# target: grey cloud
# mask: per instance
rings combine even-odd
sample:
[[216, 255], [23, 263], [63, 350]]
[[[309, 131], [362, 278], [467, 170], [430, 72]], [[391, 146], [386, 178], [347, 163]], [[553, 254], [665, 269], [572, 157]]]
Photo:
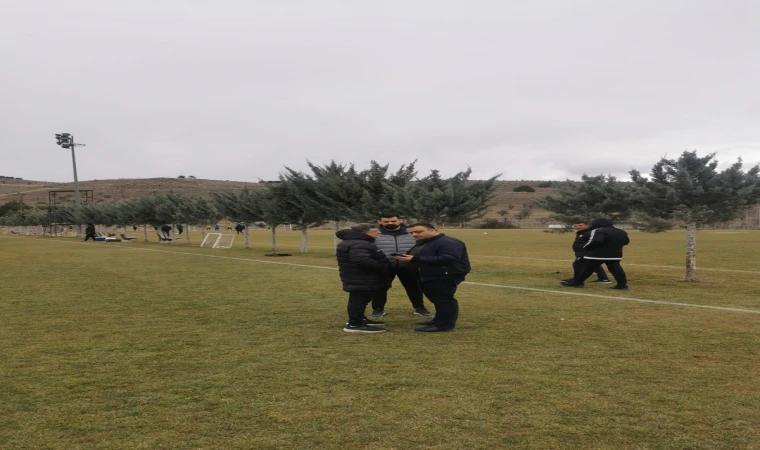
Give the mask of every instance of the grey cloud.
[[[5, 145], [0, 148], [0, 174], [52, 180], [70, 180], [66, 153], [54, 146], [52, 133], [68, 130], [88, 144], [79, 157], [81, 178], [173, 176], [190, 173], [207, 178], [250, 180], [275, 178], [284, 165], [304, 170], [306, 158], [319, 163], [335, 159], [360, 165], [375, 159], [399, 165], [418, 158], [420, 169], [437, 168], [451, 174], [469, 165], [480, 178], [503, 172], [506, 179], [578, 178], [583, 172], [624, 174], [633, 167], [645, 172], [664, 154], [675, 155], [686, 149], [717, 153], [721, 160], [759, 161], [760, 86], [755, 80], [760, 68], [759, 2], [678, 0], [628, 2], [539, 0], [535, 1], [420, 1], [354, 2], [335, 0], [278, 2], [147, 0], [125, 2], [39, 0], [10, 4], [0, 19], [0, 55], [8, 68], [0, 73], [1, 130]], [[155, 164], [168, 157], [173, 164]]]

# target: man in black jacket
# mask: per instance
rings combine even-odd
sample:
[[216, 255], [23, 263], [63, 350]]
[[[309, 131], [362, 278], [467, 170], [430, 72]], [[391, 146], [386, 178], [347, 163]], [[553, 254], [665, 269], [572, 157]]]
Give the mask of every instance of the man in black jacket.
[[375, 239], [380, 233], [377, 225], [364, 223], [355, 225], [348, 229], [337, 231], [336, 236], [343, 241], [337, 246], [336, 253], [343, 290], [349, 293], [347, 308], [349, 319], [344, 328], [345, 332], [360, 333], [379, 333], [387, 330], [377, 327], [385, 322], [365, 318], [366, 305], [382, 294], [390, 287], [388, 272], [390, 264], [386, 256], [375, 244]]
[[572, 281], [565, 280], [560, 283], [565, 286], [582, 287], [585, 281], [601, 264], [605, 264], [615, 279], [617, 283], [612, 289], [623, 290], [628, 290], [627, 279], [626, 275], [620, 264], [623, 254], [623, 246], [628, 245], [630, 241], [626, 231], [614, 227], [611, 220], [599, 218], [592, 221], [589, 228], [591, 232], [588, 239], [583, 248], [586, 252], [584, 256], [585, 265], [577, 277]]
[[458, 286], [464, 280], [466, 275], [471, 269], [465, 244], [461, 241], [438, 232], [432, 224], [426, 223], [409, 224], [408, 231], [417, 240], [417, 244], [404, 255], [394, 257], [400, 261], [417, 263], [423, 291], [426, 297], [435, 305], [436, 313], [433, 320], [417, 323], [423, 326], [414, 330], [422, 332], [447, 332], [454, 331], [459, 311], [458, 301], [454, 296]]
[[93, 223], [88, 223], [86, 228], [85, 229], [85, 237], [84, 241], [86, 241], [91, 238], [95, 241], [95, 236], [96, 238], [95, 231], [95, 227]]
[[[391, 254], [396, 253], [404, 254], [418, 242], [408, 233], [407, 228], [397, 213], [380, 213], [378, 220], [380, 233], [376, 239], [376, 245], [388, 257], [391, 264], [389, 275], [389, 284], [397, 276], [403, 287], [412, 305], [414, 314], [425, 317], [431, 317], [434, 315], [428, 311], [424, 305], [424, 299], [416, 264], [412, 262], [402, 262], [395, 259]], [[384, 309], [387, 302], [387, 290], [372, 301], [373, 312], [370, 317], [378, 319], [385, 315]]]
[[[572, 245], [572, 248], [575, 254], [575, 259], [572, 264], [574, 277], [565, 281], [572, 281], [578, 277], [586, 262], [584, 259], [586, 252], [584, 246], [589, 239], [591, 232], [588, 222], [580, 221], [572, 225], [574, 230], [576, 230], [576, 237]], [[599, 265], [595, 271], [597, 278], [593, 283], [611, 283], [602, 265]]]

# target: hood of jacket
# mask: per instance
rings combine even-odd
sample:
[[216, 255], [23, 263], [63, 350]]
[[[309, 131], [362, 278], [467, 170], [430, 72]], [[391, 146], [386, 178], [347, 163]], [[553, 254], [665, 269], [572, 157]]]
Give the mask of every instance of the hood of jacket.
[[358, 232], [351, 229], [346, 229], [337, 231], [335, 236], [342, 240], [359, 240], [374, 241], [374, 239], [368, 235], [364, 233]]
[[594, 220], [593, 220], [589, 226], [589, 229], [593, 230], [594, 229], [601, 228], [610, 227], [614, 226], [612, 220], [603, 218], [599, 218]]

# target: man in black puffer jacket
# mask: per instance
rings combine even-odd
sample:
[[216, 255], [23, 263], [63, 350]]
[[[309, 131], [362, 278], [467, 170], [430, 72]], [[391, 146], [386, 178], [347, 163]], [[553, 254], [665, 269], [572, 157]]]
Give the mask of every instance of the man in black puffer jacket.
[[601, 264], [605, 264], [617, 283], [612, 289], [628, 290], [626, 274], [620, 264], [623, 254], [622, 248], [631, 241], [625, 231], [614, 227], [612, 220], [599, 218], [592, 221], [589, 227], [591, 231], [588, 240], [582, 248], [586, 251], [584, 258], [586, 264], [574, 281], [562, 281], [561, 284], [565, 286], [582, 287], [586, 279], [590, 277]]
[[349, 292], [349, 296], [347, 308], [349, 320], [343, 331], [358, 333], [374, 333], [386, 331], [376, 325], [384, 325], [382, 321], [369, 320], [365, 316], [366, 306], [374, 299], [385, 293], [391, 285], [388, 273], [390, 265], [387, 257], [375, 244], [375, 239], [380, 233], [377, 225], [364, 223], [355, 225], [348, 229], [337, 231], [336, 236], [343, 241], [338, 245], [336, 254], [339, 268], [339, 272], [344, 291]]

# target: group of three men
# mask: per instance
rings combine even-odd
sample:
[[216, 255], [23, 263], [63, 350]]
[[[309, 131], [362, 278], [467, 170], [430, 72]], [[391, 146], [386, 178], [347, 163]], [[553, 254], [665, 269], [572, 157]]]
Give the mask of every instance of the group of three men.
[[[429, 319], [418, 323], [420, 332], [449, 332], [454, 331], [459, 312], [458, 301], [454, 296], [458, 286], [470, 271], [470, 265], [466, 247], [462, 241], [438, 232], [432, 224], [418, 223], [405, 226], [397, 213], [385, 213], [380, 215], [377, 224], [361, 223], [337, 232], [336, 236], [342, 240], [337, 249], [338, 266], [343, 287], [349, 294], [347, 310], [349, 319], [344, 328], [345, 332], [360, 333], [377, 333], [385, 331], [383, 318], [388, 291], [394, 278], [398, 277], [413, 307], [413, 313]], [[429, 312], [424, 305], [425, 295], [435, 307], [435, 315]], [[373, 311], [369, 318], [365, 316], [366, 307], [371, 302]]]

